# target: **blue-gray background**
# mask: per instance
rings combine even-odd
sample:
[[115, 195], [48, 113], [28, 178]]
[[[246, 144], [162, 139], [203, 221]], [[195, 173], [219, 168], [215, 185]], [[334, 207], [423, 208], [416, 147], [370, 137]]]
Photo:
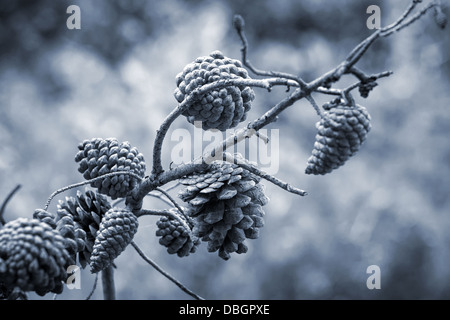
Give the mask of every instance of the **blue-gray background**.
[[[357, 98], [357, 102], [366, 106], [371, 114], [373, 127], [363, 148], [345, 166], [326, 176], [307, 176], [303, 172], [314, 142], [316, 114], [307, 102], [299, 101], [268, 128], [280, 129], [279, 177], [310, 192], [302, 198], [285, 192], [269, 183], [265, 183], [270, 202], [266, 207], [266, 223], [258, 240], [249, 241], [249, 253], [223, 261], [215, 254], [207, 253], [204, 243], [195, 254], [182, 259], [168, 254], [155, 237], [155, 217], [142, 217], [135, 240], [152, 259], [191, 289], [207, 299], [411, 299], [450, 298], [449, 243], [450, 146], [448, 139], [450, 131], [449, 58], [449, 29], [439, 30], [430, 14], [401, 32], [376, 43], [357, 65], [370, 73], [392, 69], [395, 75], [381, 80], [368, 99]], [[23, 186], [8, 205], [5, 219], [10, 220], [20, 216], [31, 217], [35, 208], [41, 208], [54, 190], [82, 180], [73, 159], [80, 141], [94, 137], [115, 137], [121, 141], [127, 140], [144, 154], [150, 168], [153, 142], [158, 125], [176, 104], [173, 94], [176, 75], [187, 63], [216, 49], [230, 57], [240, 59], [240, 41], [231, 26], [232, 15], [239, 12], [246, 20], [251, 59], [258, 68], [297, 73], [309, 81], [338, 64], [353, 47], [372, 32], [366, 28], [366, 8], [373, 3], [380, 6], [383, 26], [394, 21], [411, 1], [236, 1], [176, 0], [160, 1], [116, 0], [32, 1], [0, 0], [0, 199], [18, 184]], [[129, 247], [116, 261], [116, 288], [118, 299], [184, 299], [189, 297], [148, 265]], [[257, 89], [257, 97], [248, 119], [254, 118], [286, 95], [281, 88], [270, 93]], [[64, 290], [63, 299], [82, 299], [88, 295], [95, 278], [87, 270], [82, 270], [82, 290]], [[381, 290], [367, 290], [366, 267], [377, 264], [381, 269]], [[66, 9], [71, 3], [81, 7], [81, 30], [68, 30]], [[193, 130], [184, 118], [179, 118], [172, 127]], [[165, 204], [157, 199], [147, 199], [146, 207], [163, 208]], [[170, 161], [171, 144], [168, 140], [163, 158], [166, 166]], [[100, 282], [93, 298], [102, 299]], [[325, 102], [330, 97], [316, 96], [319, 103]], [[352, 83], [353, 79], [345, 77], [342, 86]], [[76, 193], [71, 190], [58, 198]]]

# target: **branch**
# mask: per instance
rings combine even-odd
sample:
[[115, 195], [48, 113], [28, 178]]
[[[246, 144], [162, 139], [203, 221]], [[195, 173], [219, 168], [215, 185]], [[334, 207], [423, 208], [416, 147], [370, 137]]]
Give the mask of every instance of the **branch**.
[[44, 210], [47, 210], [53, 198], [57, 195], [68, 190], [85, 185], [95, 182], [95, 181], [103, 179], [111, 176], [120, 175], [130, 175], [139, 180], [140, 181], [142, 181], [142, 177], [132, 172], [128, 171], [118, 171], [116, 172], [108, 173], [97, 177], [92, 179], [87, 180], [74, 184], [61, 188], [52, 193], [49, 197], [44, 207]]
[[6, 224], [6, 222], [4, 218], [4, 214], [5, 210], [7, 204], [14, 195], [21, 187], [21, 185], [19, 184], [9, 193], [3, 202], [0, 208], [0, 226]]
[[156, 190], [165, 195], [169, 200], [176, 208], [179, 212], [181, 214], [187, 219], [187, 217], [184, 211], [170, 194], [161, 188], [157, 187]]
[[[153, 167], [152, 176], [146, 179], [141, 184], [127, 199], [127, 203], [133, 207], [139, 209], [143, 198], [147, 193], [164, 184], [194, 172], [198, 167], [205, 163], [209, 163], [215, 159], [216, 155], [220, 155], [230, 147], [245, 139], [257, 133], [259, 129], [277, 120], [279, 114], [299, 100], [306, 97], [315, 91], [335, 95], [343, 95], [343, 90], [338, 91], [327, 89], [329, 83], [336, 82], [345, 74], [350, 72], [354, 66], [374, 42], [381, 36], [385, 37], [405, 27], [420, 18], [429, 8], [437, 5], [433, 2], [420, 12], [408, 20], [400, 18], [401, 22], [392, 29], [379, 29], [356, 46], [349, 54], [346, 59], [337, 66], [314, 80], [305, 84], [296, 77], [288, 74], [261, 71], [252, 67], [247, 58], [247, 40], [243, 32], [244, 22], [241, 16], [234, 24], [244, 45], [243, 52], [243, 63], [258, 74], [266, 76], [279, 76], [274, 83], [278, 85], [289, 85], [280, 78], [284, 77], [293, 82], [298, 81], [299, 87], [260, 117], [248, 124], [247, 128], [239, 130], [216, 146], [210, 153], [202, 156], [199, 163], [192, 163], [181, 166], [168, 172], [164, 172], [161, 163], [161, 148], [163, 140], [171, 123], [198, 97], [210, 90], [224, 86], [233, 85], [233, 80], [223, 80], [203, 86], [194, 90], [166, 119], [158, 131], [156, 136], [153, 157]], [[246, 85], [258, 85], [270, 89], [264, 83], [246, 79]], [[406, 12], [412, 11], [410, 5]], [[410, 14], [402, 14], [402, 18]]]
[[147, 257], [137, 245], [133, 240], [131, 244], [135, 249], [140, 256], [155, 269], [171, 281], [176, 285], [184, 292], [193, 297], [194, 299], [199, 300], [203, 300], [205, 299], [196, 294], [185, 286], [164, 270], [148, 257]]
[[152, 174], [156, 175], [161, 173], [164, 171], [162, 166], [161, 157], [161, 152], [163, 141], [169, 128], [175, 119], [176, 119], [197, 100], [208, 92], [217, 89], [230, 86], [247, 86], [264, 88], [270, 91], [273, 86], [278, 86], [299, 87], [298, 83], [288, 79], [277, 77], [279, 78], [274, 78], [258, 80], [254, 79], [226, 79], [213, 82], [202, 86], [194, 90], [167, 116], [157, 131], [153, 151], [153, 165]]
[[266, 173], [255, 166], [250, 164], [235, 157], [229, 153], [224, 153], [224, 160], [230, 163], [234, 163], [252, 173], [270, 182], [287, 191], [298, 195], [303, 196], [307, 195], [307, 192], [292, 186], [289, 184], [273, 176]]
[[194, 237], [192, 233], [191, 228], [188, 224], [188, 220], [186, 216], [186, 220], [184, 220], [177, 214], [169, 210], [165, 210], [147, 209], [142, 209], [135, 213], [136, 217], [139, 217], [147, 215], [154, 216], [166, 216], [175, 219], [183, 225], [188, 232], [190, 237], [193, 239]]
[[410, 6], [400, 18], [395, 22], [393, 24], [381, 29], [381, 36], [386, 37], [408, 26], [420, 18], [430, 9], [436, 6], [440, 6], [438, 2], [434, 1], [430, 3], [425, 7], [407, 20], [405, 20], [406, 18], [416, 6], [420, 1], [414, 0], [413, 1]]
[[244, 28], [245, 26], [245, 22], [241, 15], [235, 15], [233, 18], [233, 24], [241, 40], [243, 47], [241, 48], [242, 56], [242, 61], [244, 65], [251, 71], [255, 74], [261, 76], [267, 76], [284, 78], [292, 80], [298, 83], [302, 87], [306, 87], [306, 82], [299, 77], [291, 74], [280, 72], [259, 70], [252, 65], [248, 58], [248, 43]]
[[86, 298], [85, 300], [90, 300], [90, 299], [94, 293], [96, 289], [98, 281], [98, 274], [100, 273], [96, 273], [95, 276], [95, 278], [93, 286], [89, 294]]

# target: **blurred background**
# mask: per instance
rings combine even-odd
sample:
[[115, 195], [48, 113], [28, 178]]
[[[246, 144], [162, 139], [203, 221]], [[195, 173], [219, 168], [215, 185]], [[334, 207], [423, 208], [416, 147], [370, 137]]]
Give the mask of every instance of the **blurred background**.
[[[269, 204], [265, 207], [266, 223], [257, 240], [248, 240], [249, 252], [224, 261], [201, 245], [196, 253], [184, 258], [170, 255], [158, 242], [154, 217], [142, 217], [135, 241], [150, 258], [196, 293], [208, 299], [450, 299], [450, 233], [450, 178], [450, 114], [449, 110], [450, 44], [449, 30], [436, 27], [431, 12], [418, 22], [388, 38], [378, 40], [357, 65], [370, 74], [393, 69], [394, 75], [382, 79], [366, 100], [356, 95], [357, 103], [366, 106], [372, 117], [372, 129], [363, 147], [345, 166], [325, 176], [306, 176], [304, 170], [314, 142], [316, 113], [307, 102], [299, 101], [280, 116], [279, 120], [267, 128], [280, 130], [280, 145], [278, 177], [308, 191], [308, 197], [297, 197], [265, 181]], [[128, 141], [145, 155], [150, 169], [155, 133], [163, 119], [177, 105], [173, 95], [176, 74], [197, 57], [219, 50], [229, 57], [240, 59], [240, 41], [232, 27], [232, 17], [237, 12], [245, 18], [251, 61], [260, 69], [297, 73], [309, 82], [340, 63], [351, 49], [373, 31], [366, 28], [367, 6], [375, 4], [380, 7], [382, 26], [394, 22], [411, 1], [297, 1], [289, 0], [227, 1], [59, 0], [0, 0], [0, 202], [18, 183], [23, 186], [8, 204], [5, 216], [7, 221], [20, 217], [31, 217], [36, 208], [42, 208], [51, 192], [82, 179], [74, 159], [79, 141], [96, 137], [115, 137], [120, 141]], [[191, 299], [147, 264], [129, 247], [116, 261], [116, 289], [118, 299]], [[248, 119], [254, 119], [285, 96], [284, 88], [275, 88], [271, 94], [259, 89]], [[84, 299], [90, 293], [95, 277], [83, 269], [81, 290], [65, 290], [57, 299]], [[81, 30], [67, 30], [67, 6], [77, 4], [81, 10]], [[381, 290], [368, 290], [366, 268], [377, 264], [381, 270]], [[168, 167], [172, 143], [168, 138], [163, 148], [163, 164]], [[193, 129], [183, 117], [176, 120], [171, 130], [179, 128]], [[164, 208], [164, 203], [150, 197], [144, 205], [149, 208]], [[50, 210], [55, 209], [57, 200], [77, 193], [72, 189], [53, 201]], [[345, 87], [355, 80], [345, 76], [336, 87]], [[101, 282], [92, 299], [102, 299]], [[331, 98], [315, 95], [320, 104]], [[53, 299], [51, 293], [42, 299]]]

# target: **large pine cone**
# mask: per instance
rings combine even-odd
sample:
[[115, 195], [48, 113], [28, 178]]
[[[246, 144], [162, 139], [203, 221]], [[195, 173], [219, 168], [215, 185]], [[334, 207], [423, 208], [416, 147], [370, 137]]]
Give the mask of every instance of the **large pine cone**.
[[[192, 125], [196, 121], [202, 121], [202, 129], [206, 130], [211, 129], [217, 129], [223, 131], [236, 126], [246, 119], [246, 113], [251, 109], [251, 103], [255, 97], [253, 89], [247, 86], [229, 86], [224, 88], [211, 91], [196, 100], [183, 114]], [[177, 88], [174, 94], [177, 101], [181, 103], [192, 91], [206, 84], [220, 80], [240, 78], [245, 79], [249, 78], [248, 73], [242, 66], [241, 62], [237, 60], [225, 57], [220, 51], [214, 51], [209, 56], [199, 57], [193, 62], [187, 65], [182, 72], [178, 74], [176, 78]]]
[[236, 165], [221, 161], [213, 161], [208, 170], [188, 176], [179, 181], [188, 187], [180, 191], [179, 195], [181, 199], [189, 204], [190, 215], [195, 218], [195, 225], [192, 233], [208, 242], [208, 252], [214, 252], [218, 250], [221, 258], [228, 260], [231, 252], [244, 253], [249, 249], [244, 242], [245, 238], [254, 239], [259, 238], [259, 230], [264, 224], [262, 206], [268, 203], [268, 198], [264, 195], [263, 188], [260, 183], [260, 178]]
[[20, 218], [9, 222], [0, 230], [0, 282], [9, 288], [18, 287], [24, 291], [33, 291], [42, 296], [49, 292], [61, 293], [63, 289], [63, 283], [67, 278], [66, 267], [74, 262], [65, 248], [65, 242], [61, 234], [46, 223], [40, 221], [35, 219]]
[[[120, 143], [114, 138], [103, 139], [101, 138], [96, 138], [83, 141], [78, 147], [79, 151], [75, 157], [75, 161], [79, 163], [79, 171], [87, 180], [95, 178], [104, 174], [122, 171], [129, 171], [143, 178], [145, 174], [146, 167], [143, 155], [134, 147], [127, 142]], [[107, 195], [114, 199], [126, 197], [129, 192], [137, 185], [138, 180], [134, 177], [124, 174], [101, 179], [91, 183], [92, 187], [97, 188], [100, 193]]]
[[160, 236], [159, 243], [167, 248], [167, 252], [170, 254], [176, 254], [180, 257], [188, 256], [190, 253], [194, 253], [201, 241], [196, 237], [191, 235], [190, 227], [194, 223], [188, 221], [178, 213], [176, 209], [172, 210], [173, 214], [177, 215], [186, 222], [183, 224], [176, 218], [166, 216], [162, 216], [157, 222], [157, 227], [156, 236]]
[[112, 208], [106, 212], [106, 213], [102, 219], [96, 237], [91, 258], [90, 266], [92, 274], [103, 270], [111, 264], [115, 258], [119, 256], [125, 249], [132, 240], [138, 228], [138, 219], [132, 212], [126, 209], [116, 208]]
[[353, 155], [357, 152], [364, 141], [371, 127], [370, 120], [370, 115], [364, 107], [358, 105], [354, 106], [339, 105], [324, 113], [324, 117], [316, 124], [318, 131], [315, 138], [315, 142], [311, 157], [308, 160], [307, 167], [304, 173], [309, 174], [321, 175], [326, 174], [341, 166]]

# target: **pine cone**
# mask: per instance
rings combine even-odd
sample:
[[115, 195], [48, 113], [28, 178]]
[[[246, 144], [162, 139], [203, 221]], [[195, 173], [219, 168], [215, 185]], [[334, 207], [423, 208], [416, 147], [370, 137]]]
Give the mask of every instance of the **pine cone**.
[[[183, 114], [190, 123], [194, 124], [195, 121], [202, 121], [202, 130], [215, 129], [223, 131], [236, 126], [246, 119], [246, 113], [251, 109], [251, 103], [255, 97], [253, 89], [247, 86], [229, 86], [224, 88], [211, 91], [196, 100]], [[198, 58], [193, 62], [187, 65], [182, 72], [178, 74], [176, 78], [177, 88], [174, 93], [176, 99], [180, 103], [194, 90], [202, 86], [219, 80], [230, 79], [249, 79], [248, 73], [242, 66], [241, 62], [237, 60], [225, 57], [220, 51], [214, 51], [208, 56]]]
[[0, 280], [7, 288], [18, 287], [24, 291], [33, 291], [42, 296], [49, 292], [61, 293], [63, 289], [63, 283], [67, 278], [66, 267], [73, 263], [65, 247], [65, 243], [64, 238], [47, 224], [35, 219], [30, 219], [20, 218], [7, 223], [0, 231]]
[[157, 227], [156, 236], [160, 236], [159, 243], [167, 248], [167, 252], [170, 254], [176, 254], [180, 257], [188, 256], [190, 253], [194, 253], [200, 243], [200, 239], [195, 236], [191, 237], [191, 231], [186, 228], [186, 224], [189, 228], [194, 223], [191, 221], [187, 221], [183, 216], [179, 215], [177, 210], [170, 210], [186, 222], [183, 224], [177, 219], [172, 217], [162, 216], [157, 222]]
[[112, 208], [106, 212], [106, 213], [102, 219], [100, 225], [95, 241], [91, 258], [90, 267], [92, 273], [96, 273], [108, 267], [113, 261], [127, 246], [131, 242], [138, 227], [138, 222], [137, 218], [133, 213], [126, 209]]
[[208, 252], [214, 252], [218, 250], [221, 258], [228, 260], [231, 252], [246, 253], [248, 249], [244, 242], [245, 238], [254, 239], [259, 238], [259, 228], [264, 225], [262, 206], [268, 203], [268, 199], [264, 194], [262, 186], [259, 182], [260, 178], [234, 164], [221, 161], [214, 161], [207, 171], [191, 175], [180, 180], [180, 182], [188, 187], [180, 191], [179, 195], [181, 199], [189, 204], [190, 214], [195, 220], [195, 225], [193, 229], [193, 234], [208, 242]]
[[[90, 190], [87, 190], [83, 192], [77, 191], [76, 198], [72, 197], [66, 197], [65, 201], [59, 201], [57, 208], [57, 216], [54, 220], [56, 229], [56, 224], [62, 217], [71, 216], [74, 223], [74, 230], [75, 238], [78, 248], [78, 261], [83, 269], [89, 264], [96, 236], [99, 229], [102, 218], [111, 207], [111, 206], [106, 197]], [[60, 226], [63, 222], [59, 222]]]
[[83, 250], [85, 246], [85, 234], [83, 230], [77, 230], [75, 223], [72, 216], [66, 213], [62, 214], [58, 211], [58, 215], [55, 215], [47, 211], [40, 209], [36, 209], [33, 215], [33, 218], [39, 220], [44, 223], [48, 224], [52, 228], [59, 232], [64, 239], [65, 244], [65, 248], [70, 255], [75, 264], [76, 256], [78, 252]]
[[[78, 147], [80, 151], [75, 155], [75, 161], [79, 163], [79, 172], [83, 174], [84, 178], [88, 180], [109, 173], [121, 171], [129, 171], [138, 175], [144, 178], [146, 166], [143, 155], [134, 147], [127, 142], [120, 143], [114, 138], [102, 139], [98, 137], [93, 139], [84, 141]], [[136, 186], [138, 182], [136, 178], [125, 174], [105, 178], [91, 183], [92, 187], [97, 188], [100, 193], [110, 196], [112, 199], [123, 198]]]
[[364, 141], [371, 127], [370, 120], [370, 116], [365, 108], [359, 105], [353, 106], [348, 106], [340, 105], [325, 112], [324, 117], [316, 125], [318, 131], [312, 154], [307, 163], [306, 174], [326, 174], [341, 166], [353, 155], [357, 152]]

